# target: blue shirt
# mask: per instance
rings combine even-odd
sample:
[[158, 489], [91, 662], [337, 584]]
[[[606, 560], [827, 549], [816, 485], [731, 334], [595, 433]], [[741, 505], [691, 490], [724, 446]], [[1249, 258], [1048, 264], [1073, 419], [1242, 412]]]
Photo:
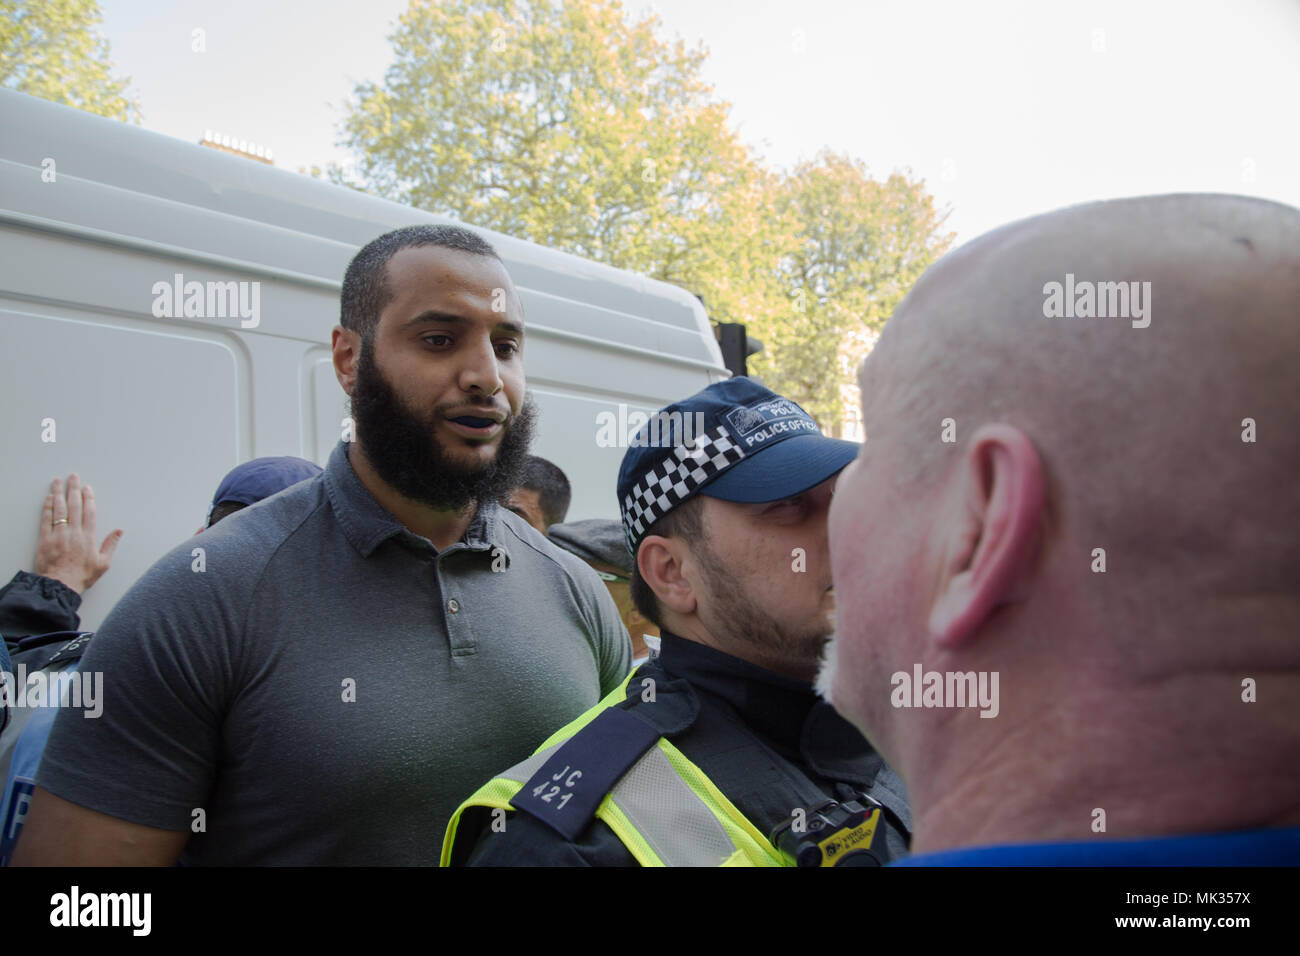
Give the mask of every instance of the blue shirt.
[[1100, 839], [1089, 841], [1017, 844], [959, 848], [911, 856], [890, 865], [899, 866], [976, 866], [987, 867], [1044, 866], [1300, 866], [1300, 828], [1284, 828], [1139, 839]]

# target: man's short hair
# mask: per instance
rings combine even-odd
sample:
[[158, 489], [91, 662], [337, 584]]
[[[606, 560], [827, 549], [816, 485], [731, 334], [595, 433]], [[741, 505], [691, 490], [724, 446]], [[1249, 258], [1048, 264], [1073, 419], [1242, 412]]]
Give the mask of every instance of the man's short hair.
[[[672, 509], [647, 529], [642, 539], [651, 535], [680, 538], [693, 547], [698, 542], [703, 543], [702, 496], [696, 495]], [[665, 629], [661, 607], [654, 591], [640, 574], [638, 564], [634, 556], [630, 581], [630, 594], [635, 608], [647, 619], [661, 629]]]
[[390, 231], [367, 243], [352, 259], [345, 273], [342, 287], [340, 324], [346, 329], [359, 333], [365, 343], [371, 342], [381, 312], [394, 296], [387, 282], [387, 264], [396, 253], [405, 248], [438, 246], [478, 255], [490, 256], [500, 261], [500, 257], [492, 245], [470, 230], [455, 225], [416, 225]]
[[526, 465], [520, 487], [537, 491], [544, 521], [547, 527], [564, 522], [571, 502], [571, 486], [563, 470], [547, 459], [530, 455]]
[[238, 501], [223, 501], [212, 509], [211, 515], [206, 526], [211, 527], [224, 518], [249, 506], [246, 503]]

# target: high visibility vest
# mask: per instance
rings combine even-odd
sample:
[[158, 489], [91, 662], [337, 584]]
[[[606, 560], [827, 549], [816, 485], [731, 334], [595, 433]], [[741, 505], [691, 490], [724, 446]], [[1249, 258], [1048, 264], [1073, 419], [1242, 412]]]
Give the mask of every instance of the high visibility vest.
[[[787, 866], [777, 849], [740, 812], [697, 766], [661, 735], [601, 799], [594, 816], [607, 825], [642, 866]], [[555, 733], [534, 754], [484, 785], [453, 813], [443, 843], [441, 866], [449, 866], [461, 816], [468, 808], [515, 810], [511, 802], [553, 754], [581, 732], [606, 709], [625, 700], [629, 678], [594, 707]]]

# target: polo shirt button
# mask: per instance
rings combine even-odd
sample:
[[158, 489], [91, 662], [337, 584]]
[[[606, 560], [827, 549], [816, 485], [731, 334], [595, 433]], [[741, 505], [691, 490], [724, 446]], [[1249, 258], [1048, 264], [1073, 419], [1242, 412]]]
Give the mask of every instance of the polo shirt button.
[[460, 608], [459, 602], [455, 599], [451, 599], [448, 603], [448, 609], [450, 613], [454, 614], [458, 612]]

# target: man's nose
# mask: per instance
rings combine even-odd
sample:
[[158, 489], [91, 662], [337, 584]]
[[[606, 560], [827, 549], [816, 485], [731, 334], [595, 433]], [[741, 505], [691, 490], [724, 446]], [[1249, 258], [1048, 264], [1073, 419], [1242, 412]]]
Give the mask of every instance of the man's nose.
[[494, 343], [486, 337], [474, 347], [466, 350], [464, 354], [464, 363], [460, 371], [460, 386], [463, 391], [470, 392], [480, 391], [488, 395], [493, 395], [502, 390], [504, 384], [500, 374], [499, 364]]

